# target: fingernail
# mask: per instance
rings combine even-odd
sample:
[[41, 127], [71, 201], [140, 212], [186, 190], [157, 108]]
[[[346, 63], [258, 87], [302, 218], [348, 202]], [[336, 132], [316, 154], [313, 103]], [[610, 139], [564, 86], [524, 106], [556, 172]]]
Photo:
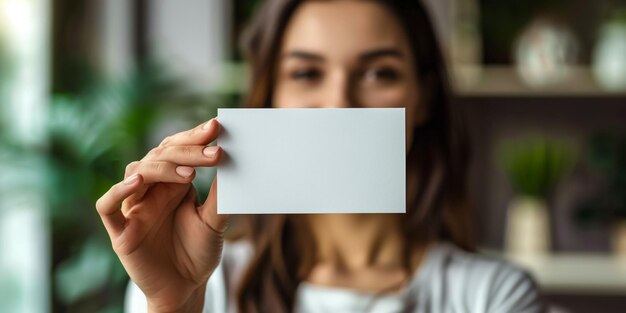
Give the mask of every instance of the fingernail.
[[202, 128], [206, 130], [210, 128], [212, 123], [214, 119], [209, 120], [207, 123], [204, 124]]
[[208, 146], [203, 149], [203, 154], [207, 157], [212, 158], [216, 155], [217, 151], [220, 148], [217, 146]]
[[194, 167], [180, 166], [176, 168], [177, 175], [178, 174], [183, 177], [187, 177], [191, 176], [194, 172]]
[[129, 185], [131, 185], [136, 182], [138, 178], [138, 174], [133, 174], [133, 175], [129, 177], [124, 180], [124, 184]]

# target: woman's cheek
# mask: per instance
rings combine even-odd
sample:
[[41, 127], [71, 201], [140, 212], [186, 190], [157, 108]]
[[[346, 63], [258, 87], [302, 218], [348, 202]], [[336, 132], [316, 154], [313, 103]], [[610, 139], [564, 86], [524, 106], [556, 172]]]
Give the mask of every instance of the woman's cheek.
[[406, 107], [408, 102], [411, 101], [410, 94], [406, 88], [402, 87], [386, 88], [374, 87], [372, 88], [365, 88], [360, 95], [360, 101], [364, 107], [370, 107], [374, 108], [379, 107]]

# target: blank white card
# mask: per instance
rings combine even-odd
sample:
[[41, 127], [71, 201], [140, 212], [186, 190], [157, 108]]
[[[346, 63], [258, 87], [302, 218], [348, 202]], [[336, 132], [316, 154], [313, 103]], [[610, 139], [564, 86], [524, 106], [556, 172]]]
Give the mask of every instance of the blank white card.
[[405, 145], [405, 108], [338, 108], [334, 109], [309, 108], [305, 109], [218, 109], [218, 119], [223, 129], [217, 141], [225, 153], [217, 169], [218, 213], [223, 214], [334, 213], [404, 213], [406, 208], [405, 185], [406, 150]]

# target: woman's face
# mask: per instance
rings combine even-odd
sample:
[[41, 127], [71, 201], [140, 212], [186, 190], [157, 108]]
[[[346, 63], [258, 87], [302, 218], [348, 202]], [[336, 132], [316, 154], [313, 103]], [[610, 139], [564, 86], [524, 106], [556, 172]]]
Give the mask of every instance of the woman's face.
[[395, 16], [383, 6], [372, 1], [343, 1], [307, 1], [298, 8], [290, 21], [284, 37], [278, 62], [277, 79], [274, 92], [274, 107], [283, 108], [343, 108], [347, 107], [368, 108], [383, 108], [406, 107], [407, 146], [411, 144], [412, 128], [424, 120], [424, 111], [418, 100], [419, 96], [413, 56], [405, 33]]

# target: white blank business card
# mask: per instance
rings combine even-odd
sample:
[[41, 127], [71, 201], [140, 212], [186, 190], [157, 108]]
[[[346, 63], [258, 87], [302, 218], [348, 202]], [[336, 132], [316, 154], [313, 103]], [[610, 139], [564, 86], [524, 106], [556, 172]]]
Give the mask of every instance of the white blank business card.
[[340, 213], [404, 213], [406, 209], [405, 184], [406, 149], [405, 144], [405, 108], [338, 108], [334, 109], [308, 108], [304, 109], [218, 109], [218, 119], [223, 129], [216, 143], [224, 150], [224, 157], [217, 168], [218, 188], [217, 202], [219, 214]]

